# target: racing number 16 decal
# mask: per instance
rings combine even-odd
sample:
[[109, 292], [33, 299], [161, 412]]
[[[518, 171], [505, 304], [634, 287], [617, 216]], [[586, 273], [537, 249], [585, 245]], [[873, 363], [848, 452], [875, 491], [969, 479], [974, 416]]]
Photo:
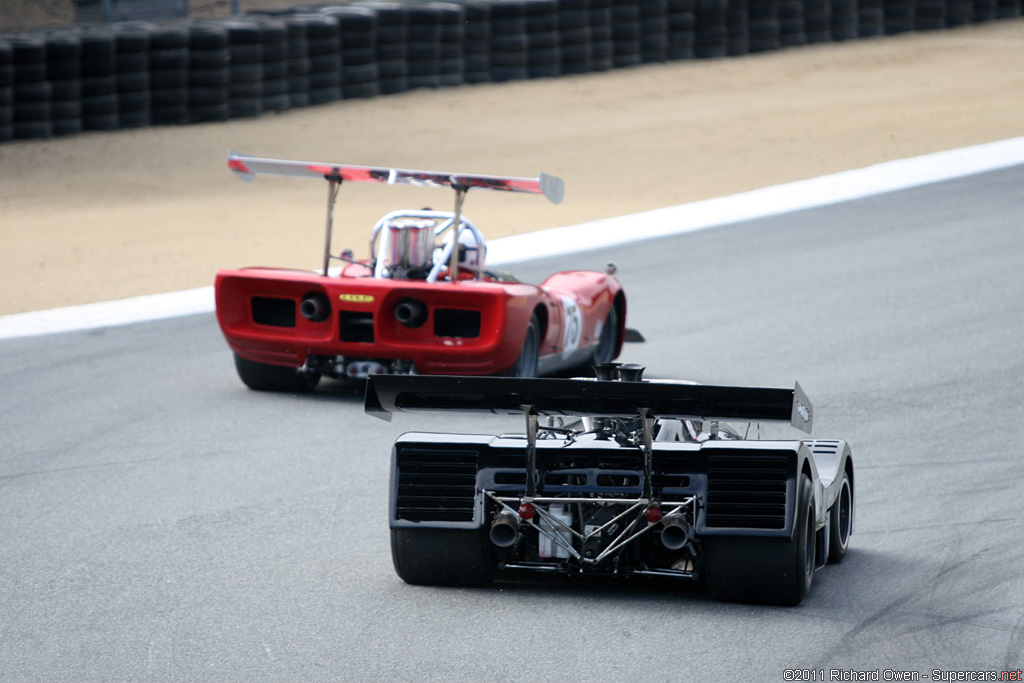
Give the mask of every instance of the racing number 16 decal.
[[562, 297], [564, 312], [563, 339], [563, 356], [568, 356], [575, 352], [578, 348], [580, 344], [582, 329], [582, 315], [580, 310], [575, 301], [568, 297]]

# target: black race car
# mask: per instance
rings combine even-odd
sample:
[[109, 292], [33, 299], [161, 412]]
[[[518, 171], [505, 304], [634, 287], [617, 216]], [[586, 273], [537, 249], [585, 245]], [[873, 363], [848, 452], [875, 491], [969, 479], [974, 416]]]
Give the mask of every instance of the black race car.
[[[812, 406], [802, 390], [713, 386], [675, 381], [643, 381], [643, 367], [609, 364], [597, 368], [598, 379], [536, 379], [476, 377], [370, 376], [364, 405], [368, 413], [390, 420], [391, 412], [445, 410], [521, 415], [525, 420], [525, 434], [493, 435], [406, 433], [393, 446], [389, 513], [393, 562], [398, 575], [409, 584], [479, 586], [513, 572], [526, 571], [626, 576], [649, 575], [706, 580], [716, 599], [795, 606], [805, 597], [816, 569], [844, 559], [854, 522], [854, 465], [845, 440], [764, 440], [749, 437], [760, 421], [784, 421], [809, 434], [813, 419]], [[749, 423], [743, 433], [725, 421]]]

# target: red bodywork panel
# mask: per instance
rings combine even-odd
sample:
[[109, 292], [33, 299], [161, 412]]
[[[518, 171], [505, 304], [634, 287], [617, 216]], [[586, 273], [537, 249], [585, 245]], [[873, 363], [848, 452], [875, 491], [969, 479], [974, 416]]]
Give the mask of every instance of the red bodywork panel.
[[[356, 359], [411, 360], [420, 374], [490, 375], [503, 372], [515, 363], [522, 347], [531, 315], [536, 313], [542, 326], [539, 365], [546, 374], [584, 362], [597, 343], [610, 307], [618, 304], [619, 354], [624, 327], [625, 303], [619, 282], [613, 276], [591, 271], [557, 272], [539, 286], [496, 280], [461, 280], [457, 283], [373, 278], [366, 266], [350, 264], [338, 275], [324, 275], [306, 271], [260, 268], [219, 271], [216, 278], [217, 318], [230, 348], [242, 358], [262, 363], [301, 367], [309, 355]], [[409, 327], [396, 320], [395, 307], [407, 300], [419, 300], [425, 307], [425, 318], [419, 326]], [[312, 294], [324, 296], [330, 311], [317, 323], [300, 314], [300, 303]]]

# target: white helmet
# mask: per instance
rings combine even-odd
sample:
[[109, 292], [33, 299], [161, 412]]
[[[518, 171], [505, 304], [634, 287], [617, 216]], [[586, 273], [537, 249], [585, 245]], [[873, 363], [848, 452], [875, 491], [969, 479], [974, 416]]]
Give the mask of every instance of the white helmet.
[[481, 271], [484, 267], [486, 256], [486, 246], [483, 242], [483, 238], [477, 239], [472, 230], [462, 230], [458, 240], [459, 246], [459, 268], [474, 271]]

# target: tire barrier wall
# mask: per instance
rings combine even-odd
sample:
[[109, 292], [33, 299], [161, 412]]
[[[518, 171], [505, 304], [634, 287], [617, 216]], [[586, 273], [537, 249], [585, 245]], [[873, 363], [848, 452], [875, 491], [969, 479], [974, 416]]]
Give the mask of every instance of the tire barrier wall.
[[456, 2], [357, 0], [344, 4], [314, 4], [257, 12], [230, 19], [188, 19], [76, 25], [0, 34], [0, 142], [76, 134], [84, 131], [221, 121], [354, 98], [376, 97], [416, 89], [553, 77], [685, 59], [722, 58], [810, 44], [947, 28], [1021, 16], [1021, 0], [460, 0]]

